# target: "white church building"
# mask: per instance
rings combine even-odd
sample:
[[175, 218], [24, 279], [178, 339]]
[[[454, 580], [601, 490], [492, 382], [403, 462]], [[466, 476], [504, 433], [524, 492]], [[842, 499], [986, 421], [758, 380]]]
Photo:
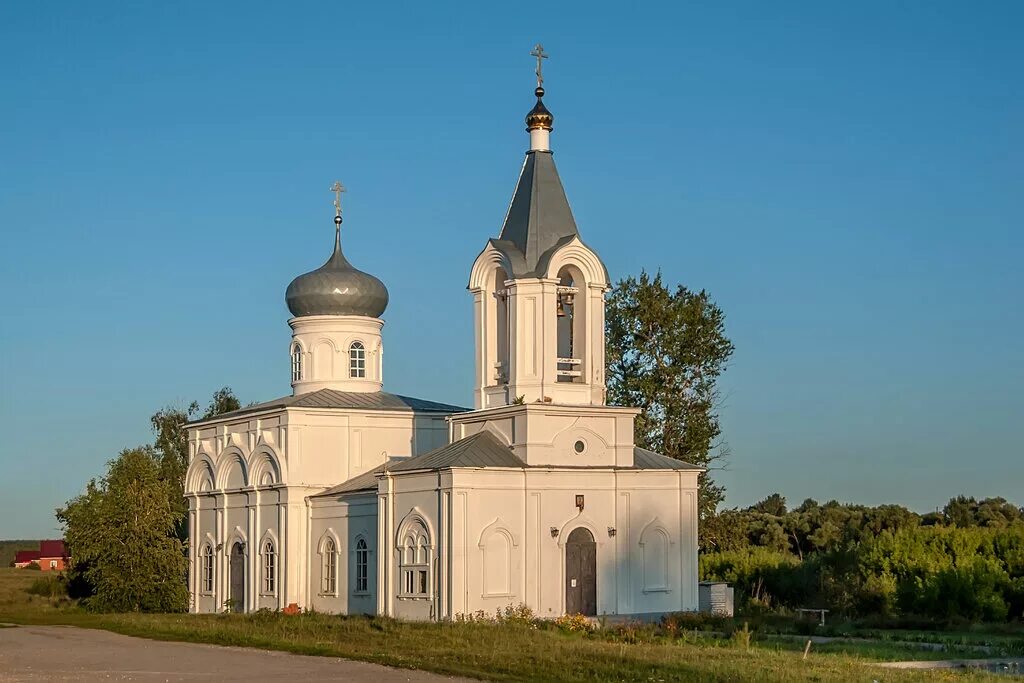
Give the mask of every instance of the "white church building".
[[324, 612], [380, 614], [404, 619], [437, 620], [524, 603], [538, 615], [650, 615], [697, 608], [697, 478], [702, 469], [634, 446], [634, 408], [606, 405], [604, 307], [610, 279], [600, 257], [582, 241], [548, 146], [554, 118], [541, 101], [544, 93], [538, 67], [537, 102], [526, 118], [530, 146], [498, 238], [488, 240], [468, 272], [474, 312], [476, 378], [473, 410], [383, 392], [383, 318], [389, 295], [382, 281], [353, 267], [341, 249], [341, 202], [336, 198], [334, 251], [323, 267], [295, 278], [286, 291], [292, 339], [288, 349], [292, 394], [188, 425], [190, 467], [187, 472], [191, 610], [202, 613], [296, 607]]

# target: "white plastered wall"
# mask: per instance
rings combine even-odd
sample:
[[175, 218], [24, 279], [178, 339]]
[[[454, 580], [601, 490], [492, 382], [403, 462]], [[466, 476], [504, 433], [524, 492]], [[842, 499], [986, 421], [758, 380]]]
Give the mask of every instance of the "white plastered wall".
[[[297, 347], [301, 354], [301, 378], [292, 381], [293, 392], [297, 395], [326, 388], [340, 391], [361, 392], [375, 392], [381, 390], [383, 381], [383, 365], [382, 320], [360, 316], [303, 316], [288, 320], [293, 332], [289, 348], [289, 359]], [[350, 352], [352, 345], [357, 342], [363, 346], [364, 377], [354, 376], [351, 370]]]
[[[186, 495], [190, 504], [189, 584], [193, 611], [222, 612], [229, 594], [229, 550], [236, 539], [246, 544], [246, 588], [245, 609], [283, 608], [293, 603], [305, 608], [310, 602], [310, 510], [305, 498], [382, 464], [388, 457], [420, 454], [446, 442], [448, 431], [443, 415], [402, 411], [370, 411], [286, 408], [216, 420], [189, 427], [190, 466], [186, 476]], [[276, 586], [272, 593], [263, 589], [263, 538], [274, 540], [278, 548]], [[200, 550], [207, 540], [214, 549], [215, 579], [213, 592], [202, 591]]]
[[[339, 495], [335, 497], [310, 497], [310, 529], [308, 589], [309, 603], [317, 611], [333, 613], [375, 614], [377, 605], [377, 504], [375, 492]], [[357, 590], [355, 579], [356, 547], [361, 538], [367, 545], [367, 590]], [[325, 539], [332, 539], [337, 550], [335, 591], [328, 591], [323, 574], [327, 569], [325, 554], [329, 547]]]
[[[696, 472], [667, 470], [626, 471], [588, 470], [454, 470], [451, 497], [451, 594], [441, 605], [442, 617], [483, 610], [490, 613], [505, 606], [525, 603], [541, 617], [554, 617], [565, 613], [565, 541], [572, 530], [581, 525], [591, 530], [597, 545], [597, 611], [609, 615], [652, 614], [697, 609], [696, 504]], [[583, 512], [575, 507], [576, 494], [585, 495]]]

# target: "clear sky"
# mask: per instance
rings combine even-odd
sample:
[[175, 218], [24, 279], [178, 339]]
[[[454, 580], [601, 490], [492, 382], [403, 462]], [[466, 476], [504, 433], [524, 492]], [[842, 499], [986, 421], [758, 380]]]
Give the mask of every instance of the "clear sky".
[[469, 406], [473, 371], [468, 269], [488, 238], [497, 234], [528, 142], [522, 119], [533, 103], [533, 43], [547, 47], [545, 102], [557, 118], [551, 144], [582, 235], [603, 257], [614, 279], [660, 268], [669, 282], [707, 289], [723, 308], [737, 351], [723, 382], [722, 424], [731, 450], [727, 505], [746, 505], [776, 490], [795, 503], [809, 497], [934, 509], [955, 494], [1000, 495], [1024, 504], [1024, 134], [1024, 3], [913, 2], [557, 3], [4, 3], [0, 9], [0, 280], [7, 307], [0, 321], [0, 538], [55, 535], [53, 509], [81, 489], [120, 448], [150, 441], [148, 417], [161, 406], [207, 399], [216, 388], [230, 384], [244, 403], [289, 394], [287, 283], [327, 259], [333, 237], [331, 182], [346, 183], [345, 250], [355, 265], [380, 277], [392, 293], [385, 324], [386, 390]]

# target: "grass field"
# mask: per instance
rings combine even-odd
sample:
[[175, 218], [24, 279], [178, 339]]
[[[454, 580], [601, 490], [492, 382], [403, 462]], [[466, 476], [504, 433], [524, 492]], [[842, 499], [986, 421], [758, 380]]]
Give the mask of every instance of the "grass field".
[[924, 659], [919, 654], [887, 644], [876, 645], [867, 658], [854, 647], [833, 647], [819, 653], [815, 647], [806, 662], [793, 643], [755, 640], [749, 648], [742, 638], [723, 639], [684, 631], [672, 638], [642, 629], [624, 635], [614, 631], [586, 634], [520, 625], [477, 623], [401, 623], [390, 619], [309, 614], [291, 617], [273, 613], [242, 615], [95, 614], [79, 609], [64, 598], [28, 594], [27, 590], [41, 573], [0, 568], [0, 621], [21, 624], [61, 624], [100, 629], [149, 638], [264, 648], [313, 655], [331, 655], [389, 665], [490, 680], [599, 681], [872, 681], [1006, 681], [1004, 677], [981, 673], [913, 672], [882, 669], [870, 664], [881, 659]]

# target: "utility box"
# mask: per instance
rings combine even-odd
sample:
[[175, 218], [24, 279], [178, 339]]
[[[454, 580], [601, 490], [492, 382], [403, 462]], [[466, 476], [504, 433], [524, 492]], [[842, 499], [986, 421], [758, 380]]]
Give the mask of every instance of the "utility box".
[[699, 583], [698, 599], [700, 612], [705, 612], [721, 616], [734, 617], [734, 588], [725, 582], [704, 581]]

